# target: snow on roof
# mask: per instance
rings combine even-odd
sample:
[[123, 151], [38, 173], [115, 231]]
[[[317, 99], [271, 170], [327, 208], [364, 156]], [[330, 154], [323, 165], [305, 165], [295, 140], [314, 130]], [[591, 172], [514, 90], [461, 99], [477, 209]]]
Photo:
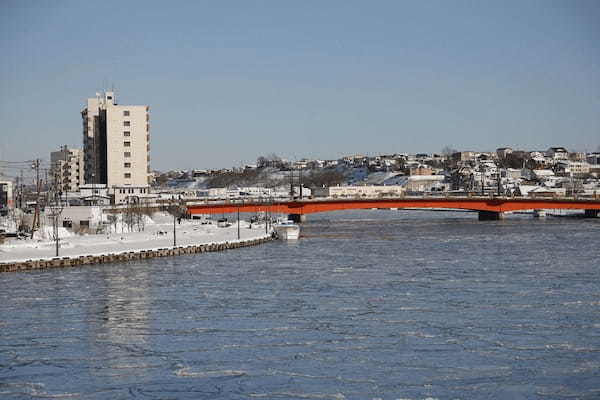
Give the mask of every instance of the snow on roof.
[[538, 177], [547, 177], [554, 176], [554, 172], [552, 170], [546, 169], [542, 169], [540, 170], [533, 170], [533, 173]]
[[412, 175], [407, 177], [409, 181], [442, 181], [446, 178], [445, 177], [444, 175]]

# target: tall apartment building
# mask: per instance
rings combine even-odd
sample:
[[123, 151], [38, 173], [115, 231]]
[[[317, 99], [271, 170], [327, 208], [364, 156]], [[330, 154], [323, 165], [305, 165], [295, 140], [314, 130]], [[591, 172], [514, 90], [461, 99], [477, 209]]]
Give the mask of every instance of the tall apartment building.
[[57, 183], [61, 191], [68, 191], [72, 192], [79, 191], [80, 186], [84, 184], [84, 175], [85, 171], [83, 150], [79, 149], [68, 148], [66, 145], [61, 147], [59, 151], [51, 152], [52, 177], [57, 180]]
[[144, 105], [121, 105], [117, 103], [113, 92], [96, 93], [96, 97], [87, 99], [87, 106], [82, 110], [85, 171], [85, 183], [90, 184], [106, 184], [110, 194], [114, 194], [115, 202], [119, 203], [123, 198], [147, 195], [149, 189], [150, 160], [149, 153], [149, 107]]

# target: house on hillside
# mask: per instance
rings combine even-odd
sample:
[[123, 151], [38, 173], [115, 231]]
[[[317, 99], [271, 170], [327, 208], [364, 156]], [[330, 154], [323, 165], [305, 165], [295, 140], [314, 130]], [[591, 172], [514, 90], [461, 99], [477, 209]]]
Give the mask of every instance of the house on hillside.
[[546, 156], [555, 160], [568, 160], [569, 156], [569, 152], [563, 147], [550, 147], [546, 152]]

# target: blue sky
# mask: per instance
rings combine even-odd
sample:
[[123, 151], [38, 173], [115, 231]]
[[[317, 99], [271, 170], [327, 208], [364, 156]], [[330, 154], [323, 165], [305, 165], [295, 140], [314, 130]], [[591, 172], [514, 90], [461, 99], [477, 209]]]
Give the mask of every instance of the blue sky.
[[114, 85], [120, 104], [148, 104], [151, 108], [151, 156], [154, 169], [227, 167], [255, 161], [259, 155], [275, 153], [287, 158], [333, 158], [350, 153], [437, 152], [447, 145], [457, 149], [490, 150], [503, 146], [526, 149], [545, 149], [554, 144], [581, 151], [597, 149], [600, 138], [600, 1], [327, 1], [16, 1], [2, 0], [0, 8], [0, 160], [49, 159], [49, 152], [63, 144], [82, 147], [80, 111], [86, 98]]

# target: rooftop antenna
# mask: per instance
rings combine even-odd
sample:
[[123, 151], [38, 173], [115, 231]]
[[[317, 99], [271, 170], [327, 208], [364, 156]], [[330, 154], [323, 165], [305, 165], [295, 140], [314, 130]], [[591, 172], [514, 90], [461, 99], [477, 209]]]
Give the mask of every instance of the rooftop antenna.
[[113, 104], [117, 105], [117, 101], [115, 92], [115, 88], [114, 81], [111, 85], [111, 92], [113, 92]]

